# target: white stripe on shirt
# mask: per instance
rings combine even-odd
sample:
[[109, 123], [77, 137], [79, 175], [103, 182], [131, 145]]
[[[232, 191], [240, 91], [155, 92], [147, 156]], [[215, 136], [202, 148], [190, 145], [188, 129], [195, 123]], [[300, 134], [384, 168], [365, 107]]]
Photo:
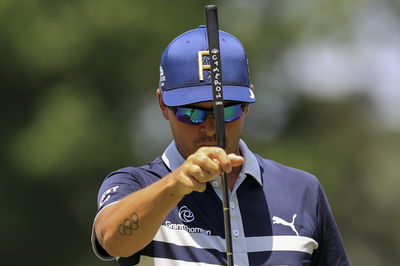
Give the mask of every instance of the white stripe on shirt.
[[163, 258], [155, 258], [143, 255], [140, 258], [140, 263], [137, 265], [144, 266], [194, 266], [220, 266], [220, 264], [212, 264], [200, 262], [190, 262], [186, 261], [178, 260]]
[[[273, 236], [245, 237], [246, 244], [243, 250], [233, 247], [233, 251], [239, 253], [270, 251], [297, 251], [312, 254], [314, 249], [318, 248], [318, 243], [311, 238], [302, 236], [280, 235]], [[176, 229], [170, 229], [165, 225], [161, 225], [153, 240], [180, 246], [187, 246], [205, 249], [214, 249], [225, 253], [225, 240], [219, 236], [211, 235], [207, 235], [200, 233], [190, 233], [184, 230]]]

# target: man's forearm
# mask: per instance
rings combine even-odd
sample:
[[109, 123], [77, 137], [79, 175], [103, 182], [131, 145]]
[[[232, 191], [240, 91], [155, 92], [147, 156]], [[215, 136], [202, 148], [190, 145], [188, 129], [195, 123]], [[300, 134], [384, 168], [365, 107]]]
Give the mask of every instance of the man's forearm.
[[172, 178], [166, 177], [139, 191], [133, 193], [124, 198], [120, 201], [106, 208], [100, 212], [96, 220], [95, 228], [97, 237], [104, 249], [111, 255], [115, 257], [128, 257], [146, 246], [153, 238], [160, 226], [163, 220], [175, 205], [182, 199], [183, 195], [178, 193], [172, 181]]

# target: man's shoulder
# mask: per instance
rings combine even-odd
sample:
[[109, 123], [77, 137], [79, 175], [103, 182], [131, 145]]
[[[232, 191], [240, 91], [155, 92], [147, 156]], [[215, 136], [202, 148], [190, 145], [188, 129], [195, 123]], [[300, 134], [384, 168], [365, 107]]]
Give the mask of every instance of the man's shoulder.
[[108, 178], [112, 176], [119, 175], [127, 175], [135, 177], [136, 176], [144, 176], [142, 175], [150, 176], [154, 176], [161, 177], [167, 174], [169, 170], [168, 169], [163, 162], [160, 156], [153, 160], [153, 161], [141, 166], [136, 167], [130, 166], [121, 168], [110, 173], [107, 177]]
[[261, 175], [265, 178], [280, 179], [298, 181], [310, 183], [319, 183], [319, 182], [316, 176], [304, 170], [289, 166], [283, 164], [270, 159], [265, 158], [255, 153], [256, 158], [259, 163], [261, 171]]

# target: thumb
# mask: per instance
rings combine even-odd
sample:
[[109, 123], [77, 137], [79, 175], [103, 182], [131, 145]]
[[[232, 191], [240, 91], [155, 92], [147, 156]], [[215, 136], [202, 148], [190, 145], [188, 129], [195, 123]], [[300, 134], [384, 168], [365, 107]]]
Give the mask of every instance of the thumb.
[[242, 165], [244, 162], [244, 158], [241, 156], [239, 156], [233, 153], [229, 154], [228, 153], [228, 157], [231, 161], [232, 168], [233, 167], [234, 167]]

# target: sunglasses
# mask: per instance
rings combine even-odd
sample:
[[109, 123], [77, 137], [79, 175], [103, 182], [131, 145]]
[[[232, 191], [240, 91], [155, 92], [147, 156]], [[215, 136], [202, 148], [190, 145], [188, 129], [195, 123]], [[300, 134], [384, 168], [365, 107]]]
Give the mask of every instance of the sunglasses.
[[[187, 107], [174, 107], [168, 106], [168, 108], [174, 112], [176, 116], [178, 121], [188, 124], [193, 125], [198, 125], [202, 123], [206, 120], [208, 114], [214, 115], [214, 110], [206, 110], [197, 108]], [[226, 123], [232, 122], [240, 118], [243, 114], [244, 108], [249, 104], [237, 104], [225, 107], [224, 108], [224, 119]]]

